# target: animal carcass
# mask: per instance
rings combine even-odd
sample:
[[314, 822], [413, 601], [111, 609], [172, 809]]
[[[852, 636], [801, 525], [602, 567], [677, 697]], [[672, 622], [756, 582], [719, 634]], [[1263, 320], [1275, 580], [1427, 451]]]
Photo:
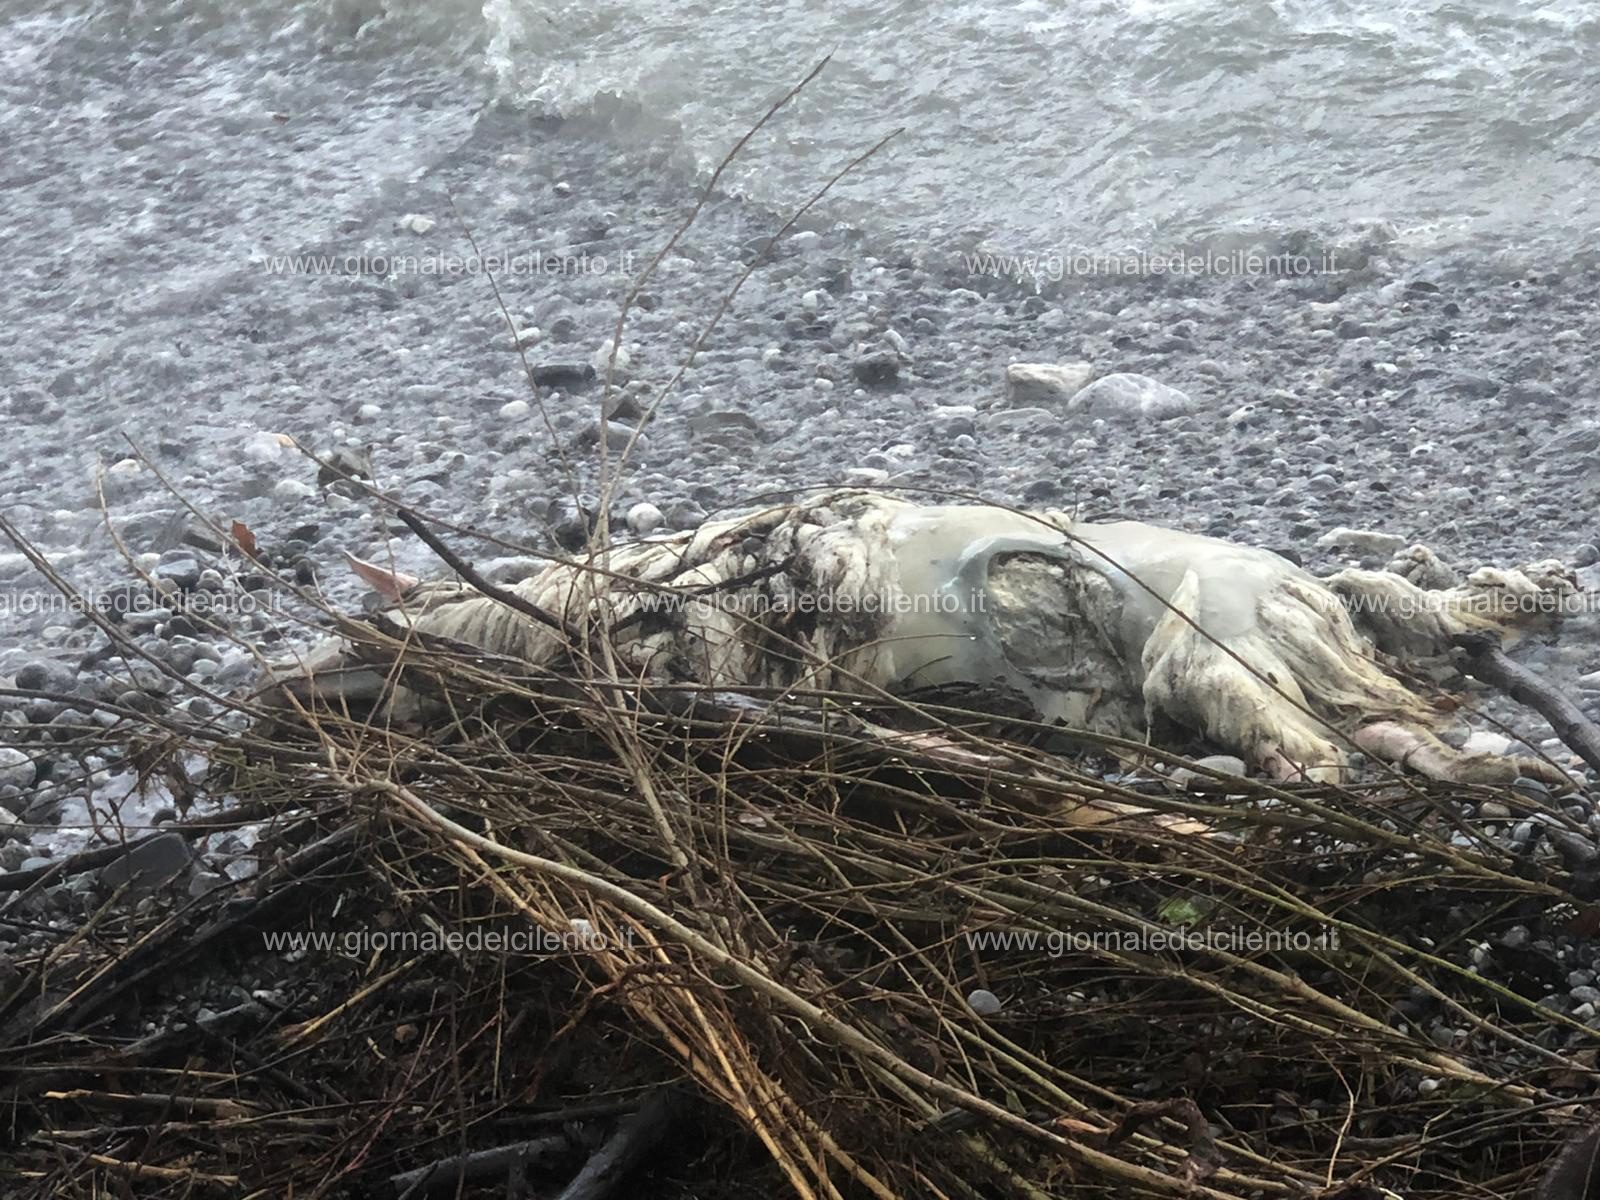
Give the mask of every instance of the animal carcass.
[[[1340, 779], [1355, 748], [1438, 777], [1485, 781], [1552, 772], [1544, 764], [1458, 753], [1436, 738], [1446, 712], [1401, 677], [1400, 663], [1449, 652], [1452, 637], [1469, 630], [1514, 627], [1562, 610], [1576, 587], [1559, 563], [1477, 573], [1460, 588], [1425, 590], [1397, 573], [1348, 570], [1320, 580], [1272, 552], [1135, 522], [1083, 523], [1056, 512], [1028, 514], [986, 505], [924, 506], [868, 491], [845, 491], [706, 524], [695, 531], [597, 550], [586, 559], [553, 565], [509, 590], [548, 618], [542, 621], [460, 583], [423, 584], [362, 569], [396, 601], [390, 617], [401, 634], [408, 628], [542, 666], [593, 660], [595, 637], [609, 638], [611, 661], [645, 680], [871, 693], [955, 682], [1001, 686], [1025, 696], [1044, 720], [1130, 739], [1161, 739], [1175, 729], [1238, 755], [1279, 778]], [[302, 666], [314, 685], [306, 695], [332, 693], [341, 651], [332, 647]], [[406, 714], [417, 698], [395, 687], [380, 699], [393, 714]]]

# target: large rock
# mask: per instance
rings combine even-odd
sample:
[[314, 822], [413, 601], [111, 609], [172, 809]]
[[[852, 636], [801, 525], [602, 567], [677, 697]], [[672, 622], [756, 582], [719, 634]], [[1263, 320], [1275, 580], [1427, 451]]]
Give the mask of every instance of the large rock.
[[193, 855], [185, 839], [177, 833], [163, 833], [136, 844], [126, 854], [102, 867], [99, 877], [101, 883], [110, 889], [126, 885], [135, 893], [148, 893], [166, 884], [192, 865]]
[[1019, 406], [1035, 406], [1066, 405], [1093, 379], [1094, 366], [1087, 362], [1072, 362], [1063, 364], [1021, 363], [1012, 364], [1006, 368], [1007, 399], [1011, 404]]
[[1192, 412], [1196, 405], [1188, 394], [1145, 376], [1128, 373], [1116, 373], [1087, 384], [1068, 402], [1069, 411], [1109, 418], [1126, 418], [1152, 420], [1167, 420]]

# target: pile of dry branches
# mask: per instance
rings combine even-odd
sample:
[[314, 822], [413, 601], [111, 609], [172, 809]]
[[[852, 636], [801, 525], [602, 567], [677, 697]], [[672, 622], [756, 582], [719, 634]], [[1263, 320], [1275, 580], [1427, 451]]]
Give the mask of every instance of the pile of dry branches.
[[[254, 713], [250, 732], [231, 736], [155, 718], [123, 732], [149, 779], [171, 778], [194, 753], [211, 763], [200, 787], [226, 804], [188, 832], [268, 820], [258, 875], [196, 896], [108, 897], [28, 961], [6, 992], [1, 1070], [18, 1195], [89, 1195], [117, 1180], [143, 1195], [604, 1195], [648, 1170], [654, 1194], [920, 1197], [1169, 1196], [1504, 1197], [1525, 1186], [1580, 1123], [1596, 1077], [1585, 1025], [1540, 1003], [1572, 965], [1532, 946], [1590, 930], [1592, 882], [1551, 854], [1509, 851], [1460, 814], [1487, 797], [1394, 779], [1362, 788], [1280, 787], [1228, 777], [1168, 788], [1142, 748], [1061, 740], [977, 694], [894, 698], [647, 691], [597, 673], [536, 678], [441, 647], [400, 647], [373, 629], [361, 651], [450, 705], [453, 718], [423, 730], [312, 709]], [[12, 920], [51, 883], [103, 862], [107, 853], [1, 881]], [[1493, 799], [1559, 827], [1563, 811], [1511, 790]], [[1105, 774], [1134, 753], [1153, 765], [1144, 776]], [[272, 933], [327, 934], [286, 953]]]

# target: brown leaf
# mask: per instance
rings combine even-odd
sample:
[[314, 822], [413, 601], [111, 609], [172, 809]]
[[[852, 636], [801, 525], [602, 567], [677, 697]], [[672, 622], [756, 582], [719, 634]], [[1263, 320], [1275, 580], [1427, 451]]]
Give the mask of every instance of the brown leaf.
[[1591, 938], [1600, 932], [1600, 906], [1590, 905], [1579, 910], [1568, 924], [1567, 928], [1570, 933], [1578, 937]]
[[258, 559], [259, 553], [256, 537], [246, 524], [238, 520], [233, 520], [231, 527], [231, 534], [235, 542], [242, 552], [252, 559]]

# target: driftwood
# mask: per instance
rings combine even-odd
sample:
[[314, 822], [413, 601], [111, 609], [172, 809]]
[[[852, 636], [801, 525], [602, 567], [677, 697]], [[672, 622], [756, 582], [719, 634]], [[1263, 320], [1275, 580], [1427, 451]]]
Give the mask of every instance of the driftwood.
[[[683, 1098], [672, 1089], [659, 1089], [620, 1121], [614, 1133], [597, 1150], [559, 1196], [559, 1200], [606, 1200], [658, 1146], [674, 1125]], [[390, 1181], [401, 1200], [517, 1174], [532, 1160], [558, 1155], [573, 1148], [573, 1140], [563, 1135], [550, 1135], [441, 1159], [427, 1166], [392, 1176]], [[589, 1106], [604, 1111], [615, 1106]]]
[[1560, 1152], [1547, 1170], [1540, 1183], [1535, 1200], [1597, 1200], [1600, 1196], [1600, 1128], [1592, 1128], [1578, 1135]]
[[465, 1185], [503, 1176], [531, 1160], [559, 1154], [572, 1148], [570, 1141], [562, 1135], [551, 1135], [442, 1159], [425, 1167], [392, 1176], [391, 1183], [401, 1200], [409, 1200], [437, 1191], [455, 1191]]
[[675, 1089], [663, 1088], [653, 1093], [636, 1113], [620, 1122], [614, 1134], [589, 1160], [579, 1174], [559, 1195], [558, 1200], [604, 1200], [615, 1193], [626, 1180], [661, 1144], [677, 1122], [684, 1099]]
[[1555, 690], [1526, 668], [1510, 659], [1501, 649], [1499, 637], [1491, 632], [1473, 632], [1457, 636], [1453, 643], [1464, 652], [1464, 670], [1475, 678], [1502, 689], [1513, 699], [1534, 709], [1548, 720], [1559, 738], [1591, 767], [1600, 772], [1600, 728], [1587, 718], [1575, 703]]

